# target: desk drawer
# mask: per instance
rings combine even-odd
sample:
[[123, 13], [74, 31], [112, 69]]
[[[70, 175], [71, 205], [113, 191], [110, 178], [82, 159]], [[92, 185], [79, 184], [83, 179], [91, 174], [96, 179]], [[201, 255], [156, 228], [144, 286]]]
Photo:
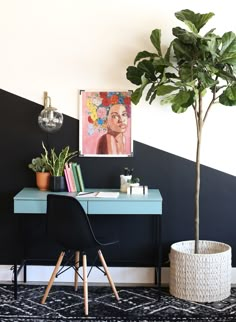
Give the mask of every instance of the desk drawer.
[[91, 214], [101, 214], [105, 215], [108, 214], [121, 214], [119, 215], [126, 214], [142, 215], [149, 214], [160, 215], [162, 212], [162, 204], [161, 202], [151, 201], [134, 201], [130, 202], [117, 200], [117, 201], [111, 200], [113, 201], [93, 200], [92, 201], [88, 201], [88, 213]]
[[15, 200], [14, 203], [14, 213], [35, 213], [39, 214], [40, 213], [45, 214], [46, 212], [46, 201], [44, 200], [37, 200], [39, 201], [31, 200]]
[[[40, 214], [40, 213], [44, 214], [46, 213], [47, 205], [47, 204], [46, 200], [40, 200], [34, 201], [36, 200], [14, 200], [14, 213], [26, 213], [35, 214], [33, 213]], [[87, 201], [80, 201], [80, 203], [87, 214]]]

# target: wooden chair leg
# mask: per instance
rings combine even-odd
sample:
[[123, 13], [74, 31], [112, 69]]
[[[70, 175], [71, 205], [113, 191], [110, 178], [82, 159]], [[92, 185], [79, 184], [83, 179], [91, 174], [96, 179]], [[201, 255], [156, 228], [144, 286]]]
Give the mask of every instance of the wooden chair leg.
[[86, 254], [83, 254], [83, 281], [84, 297], [84, 307], [85, 315], [88, 316], [88, 291], [87, 274], [87, 258]]
[[81, 252], [77, 251], [75, 253], [75, 268], [74, 283], [74, 288], [76, 292], [78, 288], [78, 276], [79, 278], [78, 274], [79, 264], [79, 259], [80, 253]]
[[61, 252], [57, 262], [50, 279], [45, 292], [43, 297], [41, 301], [41, 304], [44, 304], [46, 300], [52, 286], [55, 278], [60, 266], [65, 254], [65, 252]]
[[105, 271], [106, 274], [111, 287], [114, 293], [117, 300], [120, 300], [119, 296], [114, 283], [109, 272], [108, 268], [102, 253], [101, 250], [98, 250], [98, 254], [101, 262]]

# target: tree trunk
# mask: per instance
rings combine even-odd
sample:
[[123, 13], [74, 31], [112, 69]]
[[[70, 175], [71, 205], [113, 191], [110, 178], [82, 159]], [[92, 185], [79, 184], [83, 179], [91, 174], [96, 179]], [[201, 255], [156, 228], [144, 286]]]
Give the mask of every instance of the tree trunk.
[[194, 228], [195, 226], [195, 248], [194, 252], [199, 254], [199, 207], [200, 201], [199, 203], [200, 197], [200, 153], [201, 147], [202, 129], [203, 125], [202, 112], [202, 97], [200, 92], [199, 95], [199, 110], [197, 114], [196, 120], [197, 124], [197, 148], [196, 153], [195, 174], [195, 212], [194, 217], [195, 223]]
[[195, 220], [195, 253], [199, 253], [199, 207], [200, 189], [200, 155], [201, 141], [201, 137], [199, 137], [197, 141], [197, 145], [196, 162], [195, 167], [196, 165], [195, 172], [196, 170], [195, 177]]

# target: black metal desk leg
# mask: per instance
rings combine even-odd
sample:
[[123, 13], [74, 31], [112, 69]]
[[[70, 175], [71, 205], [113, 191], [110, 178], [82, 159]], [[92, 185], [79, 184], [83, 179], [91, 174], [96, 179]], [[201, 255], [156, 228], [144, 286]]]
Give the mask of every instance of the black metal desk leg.
[[25, 260], [24, 264], [23, 273], [23, 278], [25, 284], [27, 280], [27, 265]]
[[23, 260], [19, 268], [17, 268], [17, 261], [15, 261], [14, 266], [14, 281], [13, 279], [14, 287], [14, 299], [17, 299], [18, 285], [18, 276], [23, 267], [24, 271], [24, 282], [26, 282], [26, 262], [27, 261]]
[[162, 261], [162, 216], [158, 216], [158, 284], [159, 292], [161, 289], [161, 279]]
[[14, 266], [14, 274], [13, 272], [14, 278], [14, 298], [16, 301], [17, 297], [17, 287], [18, 289], [17, 280], [17, 264], [15, 261]]
[[161, 289], [161, 280], [162, 260], [162, 217], [161, 215], [157, 215], [159, 216], [155, 216], [155, 226], [154, 224], [155, 230], [155, 236], [154, 238], [155, 242], [155, 246], [154, 248], [155, 252], [154, 256], [155, 260], [154, 259], [155, 265], [155, 269], [154, 284], [158, 286], [159, 292]]

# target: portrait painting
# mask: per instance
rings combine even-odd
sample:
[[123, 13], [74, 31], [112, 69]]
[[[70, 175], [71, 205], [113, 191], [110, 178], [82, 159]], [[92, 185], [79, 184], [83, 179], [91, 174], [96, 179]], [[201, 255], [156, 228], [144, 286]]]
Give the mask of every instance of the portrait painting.
[[119, 157], [132, 156], [131, 116], [131, 91], [80, 91], [80, 129], [79, 138], [80, 146], [79, 148], [81, 156], [105, 156], [109, 157], [115, 156]]

